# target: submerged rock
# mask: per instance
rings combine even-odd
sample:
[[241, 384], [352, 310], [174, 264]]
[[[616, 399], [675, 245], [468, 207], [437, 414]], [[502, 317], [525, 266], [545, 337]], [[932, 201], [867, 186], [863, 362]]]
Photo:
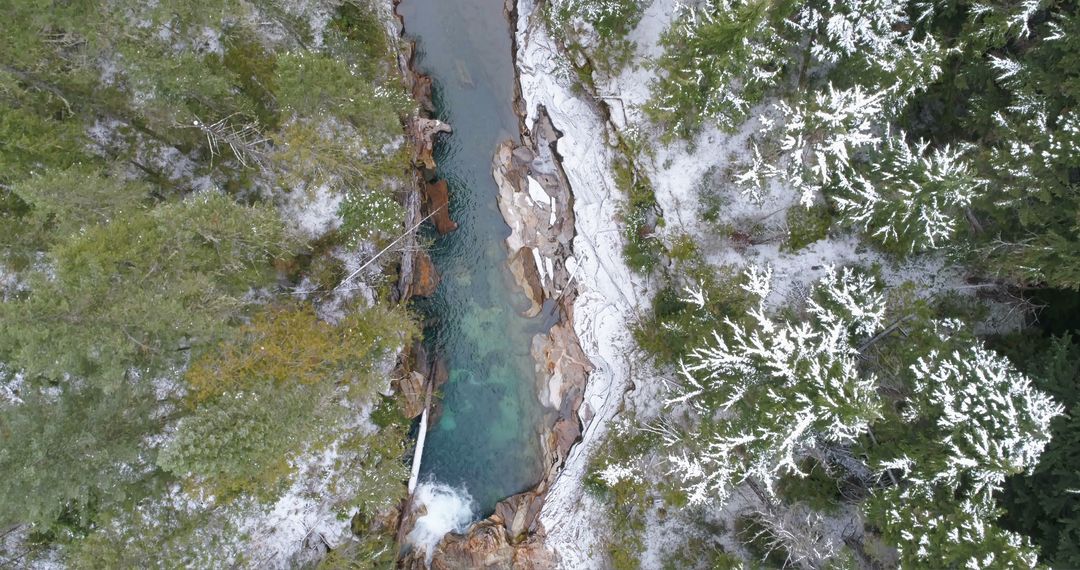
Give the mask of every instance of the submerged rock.
[[429, 214], [438, 232], [444, 235], [458, 229], [458, 224], [451, 219], [449, 212], [449, 194], [447, 180], [439, 180], [439, 181], [425, 185], [425, 196], [427, 203]]
[[414, 264], [415, 264], [411, 291], [414, 296], [425, 297], [430, 297], [436, 292], [437, 288], [441, 281], [441, 277], [438, 272], [429, 254], [425, 251], [421, 250], [414, 255]]

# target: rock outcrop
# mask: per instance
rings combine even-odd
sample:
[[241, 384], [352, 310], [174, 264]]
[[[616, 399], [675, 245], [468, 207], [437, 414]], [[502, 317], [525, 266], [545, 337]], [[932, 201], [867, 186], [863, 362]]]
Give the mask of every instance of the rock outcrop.
[[531, 137], [526, 137], [524, 146], [507, 141], [500, 145], [493, 162], [493, 175], [499, 188], [498, 201], [503, 217], [512, 230], [506, 241], [509, 249], [511, 271], [532, 302], [528, 317], [539, 313], [545, 299], [555, 299], [561, 296], [572, 278], [567, 262], [571, 257], [574, 221], [570, 187], [560, 168], [554, 146], [559, 136], [542, 108]]
[[[525, 493], [500, 502], [492, 516], [473, 525], [466, 534], [448, 534], [436, 547], [433, 553], [430, 566], [431, 570], [461, 570], [465, 569], [496, 570], [554, 570], [557, 566], [557, 560], [553, 554], [544, 548], [542, 531], [536, 528], [536, 523], [543, 500], [542, 493]], [[411, 570], [423, 570], [427, 568], [424, 551], [413, 550], [401, 560], [399, 567]]]
[[[538, 396], [545, 407], [554, 411], [550, 429], [544, 435], [542, 442], [544, 453], [549, 462], [545, 480], [553, 483], [572, 446], [580, 439], [582, 427], [579, 418], [579, 409], [582, 403], [586, 383], [593, 367], [581, 348], [572, 324], [572, 318], [567, 318], [554, 326], [546, 335], [538, 335], [533, 339], [532, 352], [537, 365]], [[568, 306], [567, 311], [572, 313], [572, 308]]]
[[420, 415], [423, 411], [425, 403], [426, 387], [424, 375], [416, 371], [412, 371], [400, 379], [396, 380], [396, 389], [400, 392], [404, 402], [404, 413], [407, 418], [411, 419]]
[[413, 296], [424, 297], [429, 297], [433, 295], [437, 289], [441, 281], [441, 277], [437, 271], [429, 254], [425, 251], [421, 250], [414, 255], [414, 268], [411, 291]]
[[427, 211], [438, 232], [442, 235], [452, 232], [458, 228], [458, 224], [451, 219], [449, 212], [449, 192], [448, 185], [446, 180], [439, 180], [439, 181], [425, 185], [425, 199], [427, 207]]
[[412, 163], [430, 170], [434, 170], [436, 166], [433, 155], [434, 151], [435, 137], [440, 133], [449, 133], [453, 131], [449, 125], [438, 120], [421, 116], [414, 116], [409, 121], [407, 127], [407, 134], [410, 140], [413, 152]]

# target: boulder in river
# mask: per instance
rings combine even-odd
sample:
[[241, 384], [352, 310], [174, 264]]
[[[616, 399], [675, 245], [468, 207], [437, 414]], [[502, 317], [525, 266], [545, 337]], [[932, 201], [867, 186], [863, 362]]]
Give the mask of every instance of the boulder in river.
[[429, 214], [438, 232], [444, 235], [458, 229], [458, 224], [451, 219], [449, 212], [449, 194], [447, 180], [439, 180], [439, 181], [425, 185], [425, 196], [427, 203]]
[[425, 250], [421, 250], [414, 255], [415, 266], [413, 275], [412, 292], [413, 296], [425, 297], [429, 297], [434, 294], [441, 280], [441, 278], [429, 254]]

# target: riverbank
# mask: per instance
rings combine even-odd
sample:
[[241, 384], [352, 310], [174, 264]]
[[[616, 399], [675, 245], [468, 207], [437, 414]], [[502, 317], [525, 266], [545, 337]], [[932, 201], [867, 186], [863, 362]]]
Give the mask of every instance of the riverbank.
[[[552, 128], [537, 145], [521, 137], [516, 95], [510, 25], [504, 14], [483, 3], [433, 4], [417, 0], [398, 4], [409, 38], [419, 38], [419, 47], [404, 59], [413, 71], [431, 72], [436, 84], [435, 116], [454, 122], [455, 134], [439, 146], [436, 170], [427, 165], [422, 174], [429, 183], [433, 174], [448, 180], [454, 218], [462, 224], [456, 232], [436, 241], [435, 265], [447, 264], [440, 289], [423, 307], [452, 311], [428, 339], [436, 350], [445, 349], [449, 381], [444, 390], [444, 412], [428, 434], [421, 473], [427, 484], [449, 486], [423, 495], [439, 499], [438, 505], [417, 504], [406, 509], [400, 537], [415, 547], [402, 564], [423, 567], [430, 552], [432, 566], [460, 566], [465, 558], [515, 543], [507, 552], [522, 552], [523, 537], [537, 537], [536, 517], [548, 484], [550, 467], [560, 463], [579, 432], [575, 413], [587, 372], [587, 362], [579, 350], [572, 329], [564, 324], [574, 294], [567, 289], [571, 276], [565, 261], [574, 230], [569, 191], [550, 148], [557, 135]], [[538, 217], [529, 201], [521, 211], [529, 215], [527, 237], [519, 219], [508, 227], [501, 221], [518, 191], [528, 199], [539, 198], [547, 209]], [[444, 512], [454, 504], [491, 517], [472, 526], [471, 532], [442, 538], [439, 531], [456, 530], [461, 517]], [[426, 538], [421, 546], [410, 529], [415, 525]], [[535, 446], [536, 466], [523, 455]], [[489, 44], [503, 44], [506, 50], [496, 54]], [[495, 40], [485, 35], [500, 32], [506, 35]], [[538, 561], [542, 553], [535, 551], [527, 557]], [[446, 500], [454, 493], [465, 501]], [[477, 540], [491, 543], [480, 549]], [[428, 524], [440, 521], [440, 530]], [[436, 549], [431, 540], [442, 541]]]
[[539, 519], [547, 532], [546, 545], [559, 556], [561, 568], [597, 567], [596, 538], [592, 522], [586, 518], [594, 499], [584, 492], [583, 484], [590, 454], [621, 411], [625, 394], [634, 389], [634, 342], [630, 334], [630, 323], [646, 306], [651, 296], [647, 282], [628, 269], [621, 254], [623, 229], [619, 208], [624, 195], [613, 181], [612, 166], [617, 157], [612, 142], [617, 134], [596, 105], [576, 95], [566, 75], [564, 57], [537, 14], [537, 3], [532, 0], [517, 1], [516, 54], [526, 127], [533, 130], [540, 118], [539, 109], [544, 109], [555, 127], [562, 131], [558, 146], [564, 172], [573, 191], [576, 234], [573, 245], [578, 294], [573, 306], [575, 331], [586, 357], [595, 367], [589, 379], [578, 414], [583, 427], [580, 442], [570, 450], [562, 470], [550, 489]]

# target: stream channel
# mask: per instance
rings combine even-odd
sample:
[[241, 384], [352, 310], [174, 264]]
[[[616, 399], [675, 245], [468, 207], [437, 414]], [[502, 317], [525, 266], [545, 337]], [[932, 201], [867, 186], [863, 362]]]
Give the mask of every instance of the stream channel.
[[508, 139], [520, 142], [519, 123], [512, 106], [515, 80], [510, 27], [503, 10], [503, 0], [402, 0], [398, 7], [407, 38], [417, 42], [416, 69], [432, 78], [436, 117], [452, 126], [454, 133], [439, 140], [435, 150], [438, 177], [449, 181], [451, 215], [460, 229], [441, 237], [428, 227], [424, 236], [434, 239], [431, 255], [444, 280], [433, 298], [416, 300], [417, 308], [438, 325], [424, 331], [428, 348], [446, 359], [450, 380], [442, 389], [442, 415], [428, 433], [421, 464], [421, 479], [465, 489], [474, 500], [473, 513], [477, 518], [491, 514], [497, 501], [535, 486], [541, 475], [539, 429], [542, 412], [536, 392], [534, 362], [529, 350], [532, 337], [549, 329], [555, 318], [550, 305], [533, 320], [521, 316], [530, 304], [509, 273], [505, 238], [511, 233], [497, 208], [497, 187], [492, 176], [492, 160], [499, 142]]

